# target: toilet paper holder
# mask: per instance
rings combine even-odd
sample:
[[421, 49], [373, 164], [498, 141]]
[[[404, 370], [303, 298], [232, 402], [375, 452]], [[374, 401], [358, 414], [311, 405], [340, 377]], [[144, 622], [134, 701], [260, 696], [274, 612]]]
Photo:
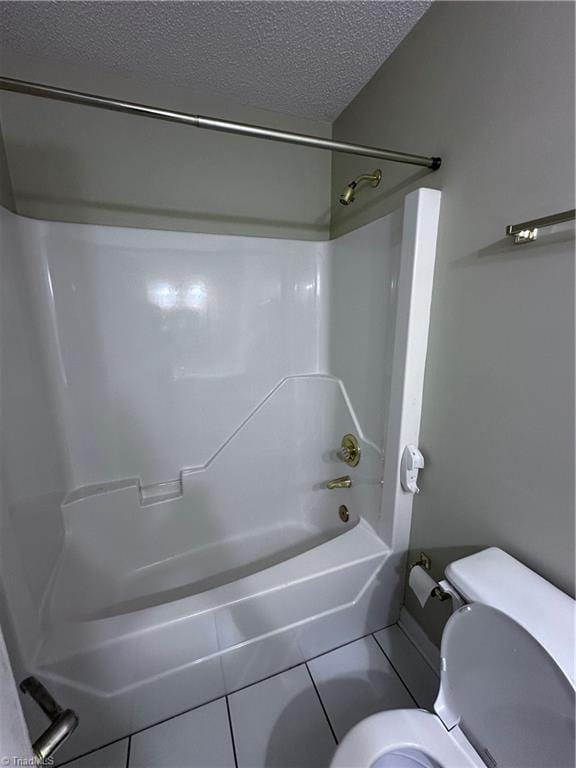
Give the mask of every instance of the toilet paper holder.
[[[410, 564], [410, 570], [417, 566], [423, 567], [426, 571], [430, 571], [432, 563], [431, 558], [423, 552], [419, 552], [418, 560]], [[447, 592], [438, 584], [431, 592], [431, 596], [438, 598], [441, 602], [451, 598], [451, 594]]]
[[418, 560], [410, 564], [410, 569], [416, 566], [422, 566], [425, 570], [429, 571], [431, 568], [431, 561], [430, 557], [423, 552], [419, 552]]

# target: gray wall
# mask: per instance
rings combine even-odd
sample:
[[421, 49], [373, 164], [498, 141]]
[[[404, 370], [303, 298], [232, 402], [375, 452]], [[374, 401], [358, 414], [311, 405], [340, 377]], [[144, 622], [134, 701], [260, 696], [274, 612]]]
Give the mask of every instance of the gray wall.
[[[571, 594], [574, 588], [574, 237], [568, 226], [543, 234], [538, 244], [516, 248], [503, 238], [506, 224], [574, 207], [574, 5], [567, 3], [436, 3], [335, 123], [334, 137], [445, 157], [442, 169], [434, 174], [385, 163], [383, 183], [378, 191], [366, 190], [352, 207], [334, 209], [333, 235], [352, 229], [395, 207], [411, 187], [424, 184], [442, 189], [443, 194], [420, 442], [428, 463], [422, 477], [422, 493], [415, 501], [411, 547], [431, 555], [437, 578], [451, 559], [491, 544], [501, 546]], [[370, 160], [333, 156], [333, 196], [353, 176], [376, 165]], [[444, 618], [438, 606], [421, 611], [409, 593], [407, 606], [437, 642]]]
[[[2, 93], [1, 100], [5, 141], [17, 212], [36, 218], [117, 225], [306, 239], [326, 239], [329, 227], [330, 153], [204, 131], [182, 126], [13, 94]], [[330, 137], [331, 125], [199, 96], [195, 94], [193, 84], [187, 89], [124, 79], [105, 71], [69, 66], [56, 61], [15, 55], [3, 50], [0, 62], [2, 74], [174, 109]]]

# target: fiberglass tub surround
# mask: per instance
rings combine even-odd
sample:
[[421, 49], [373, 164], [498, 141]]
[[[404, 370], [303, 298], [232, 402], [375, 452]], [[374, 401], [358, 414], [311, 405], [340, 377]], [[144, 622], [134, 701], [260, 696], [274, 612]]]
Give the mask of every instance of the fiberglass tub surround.
[[[77, 710], [82, 725], [62, 754], [64, 759], [244, 685], [397, 619], [402, 555], [407, 545], [411, 500], [398, 484], [399, 455], [406, 442], [417, 442], [439, 199], [439, 192], [420, 189], [407, 197], [404, 208], [330, 243], [153, 231], [29, 220], [5, 213], [2, 220], [3, 268], [14, 297], [31, 311], [21, 323], [4, 324], [4, 350], [14, 361], [10, 377], [32, 372], [41, 394], [37, 411], [26, 412], [31, 393], [10, 385], [3, 394], [16, 438], [8, 459], [15, 467], [22, 454], [16, 430], [39, 418], [38, 452], [51, 451], [32, 483], [21, 467], [8, 499], [5, 584], [23, 670], [38, 676], [58, 699]], [[359, 465], [351, 468], [338, 457], [341, 437], [350, 432], [358, 437], [363, 455]], [[327, 491], [327, 480], [349, 474], [353, 487]], [[15, 354], [33, 338], [37, 353], [29, 359]], [[339, 514], [342, 504], [349, 510], [346, 523]]]
[[[204, 469], [185, 471], [181, 477], [182, 495], [162, 502], [143, 503], [137, 484], [128, 483], [114, 490], [93, 492], [62, 505], [68, 539], [53, 588], [50, 615], [55, 619], [90, 620], [128, 613], [204, 592], [294, 557], [337, 536], [358, 523], [359, 515], [350, 504], [351, 518], [345, 528], [334, 505], [348, 499], [344, 491], [333, 491], [330, 504], [321, 483], [343, 467], [330, 454], [330, 445], [338, 445], [338, 436], [356, 429], [337, 380], [319, 375], [286, 378]], [[367, 499], [378, 486], [380, 457], [374, 448], [368, 445], [357, 497]], [[258, 471], [260, 461], [265, 471]]]

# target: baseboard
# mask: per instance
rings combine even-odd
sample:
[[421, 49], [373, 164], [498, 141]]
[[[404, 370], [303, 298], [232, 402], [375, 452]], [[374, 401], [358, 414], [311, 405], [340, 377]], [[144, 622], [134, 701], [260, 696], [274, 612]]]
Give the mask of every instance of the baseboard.
[[405, 607], [406, 606], [402, 606], [398, 623], [400, 627], [420, 652], [435, 673], [440, 676], [440, 651], [436, 645], [432, 642], [418, 623]]

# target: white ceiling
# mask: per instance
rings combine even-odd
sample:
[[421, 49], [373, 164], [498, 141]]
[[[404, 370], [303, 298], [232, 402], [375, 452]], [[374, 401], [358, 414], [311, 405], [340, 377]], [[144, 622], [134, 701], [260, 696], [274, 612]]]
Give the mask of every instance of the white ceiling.
[[396, 2], [385, 0], [302, 0], [298, 2], [279, 0], [228, 1], [206, 0], [183, 2], [156, 0], [138, 2], [53, 0], [18, 2], [0, 2], [0, 46], [17, 53], [58, 59], [73, 64], [78, 62], [112, 70], [120, 74], [185, 86], [194, 83], [195, 91], [259, 107], [332, 122], [349, 103], [428, 8], [432, 0]]

